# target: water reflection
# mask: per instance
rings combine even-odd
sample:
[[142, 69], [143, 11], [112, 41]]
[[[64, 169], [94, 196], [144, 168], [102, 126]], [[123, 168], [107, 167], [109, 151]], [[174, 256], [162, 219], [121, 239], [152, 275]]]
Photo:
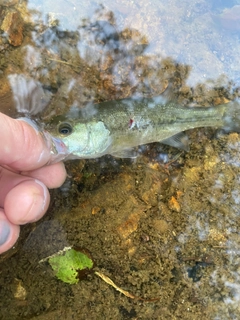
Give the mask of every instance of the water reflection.
[[[119, 1], [114, 2], [104, 1], [104, 5], [75, 1], [44, 1], [10, 1], [8, 6], [1, 6], [1, 60], [0, 97], [1, 111], [15, 117], [25, 114], [45, 123], [55, 116], [67, 113], [73, 108], [79, 109], [91, 102], [97, 103], [105, 101], [128, 98], [163, 96], [168, 99], [173, 99], [183, 106], [206, 106], [227, 103], [239, 97], [239, 5], [239, 1], [172, 1], [166, 5], [164, 1], [139, 2]], [[76, 168], [73, 184], [68, 182], [67, 188], [75, 186], [74, 196], [79, 195], [78, 190], [84, 190], [87, 195], [81, 203], [68, 204], [68, 208], [75, 208], [76, 220], [67, 212], [65, 220], [73, 222], [68, 232], [73, 231], [74, 237], [66, 238], [65, 231], [61, 230], [65, 242], [78, 241], [85, 243], [79, 232], [89, 238], [90, 245], [97, 239], [105, 245], [95, 251], [107, 253], [105, 257], [97, 256], [102, 266], [108, 270], [117, 270], [112, 252], [104, 241], [110, 237], [115, 244], [123, 245], [127, 257], [119, 261], [121, 272], [129, 263], [128, 278], [136, 289], [135, 275], [143, 288], [148, 280], [154, 284], [151, 288], [156, 296], [165, 289], [174, 301], [164, 312], [179, 315], [175, 305], [184, 305], [187, 296], [184, 288], [189, 287], [200, 299], [186, 300], [192, 312], [208, 306], [208, 313], [216, 319], [237, 318], [239, 314], [238, 256], [239, 240], [239, 139], [237, 134], [221, 138], [219, 144], [209, 139], [214, 135], [200, 131], [191, 134], [194, 142], [191, 155], [180, 161], [172, 177], [158, 173], [159, 162], [165, 162], [169, 155], [165, 152], [154, 157], [150, 147], [143, 149], [143, 154], [150, 154], [158, 162], [136, 165], [132, 176], [125, 172], [111, 193], [111, 181], [103, 194], [99, 193], [94, 183], [88, 182], [88, 189], [84, 189], [82, 181], [94, 181], [99, 177], [104, 180], [104, 176], [97, 175], [94, 170], [99, 170], [104, 167], [106, 177], [110, 161], [116, 166], [117, 161], [102, 159], [99, 163], [100, 169], [96, 169], [97, 164], [88, 163], [89, 169], [81, 177]], [[135, 236], [118, 240], [109, 231], [122, 229], [112, 225], [106, 230], [108, 217], [117, 224], [131, 210], [131, 220], [127, 220], [133, 229], [140, 220], [149, 219], [149, 224], [143, 225], [141, 231], [136, 230]], [[51, 227], [44, 240], [39, 229], [27, 243], [30, 252], [34, 249], [37, 262], [39, 251], [32, 247], [32, 240], [35, 236], [43, 254], [51, 250], [48, 244], [54, 242], [54, 237], [50, 237]], [[144, 312], [151, 318], [161, 318], [162, 306], [167, 301], [161, 295], [161, 307], [146, 308]], [[157, 223], [152, 227], [152, 222], [159, 215], [166, 225], [171, 225], [173, 229], [166, 237]], [[106, 212], [103, 224], [86, 235], [88, 228], [95, 225], [99, 216], [93, 218], [93, 212]], [[201, 273], [193, 285], [188, 275], [191, 268]], [[197, 258], [206, 251], [213, 256], [213, 264]], [[146, 273], [157, 259], [157, 267], [153, 268], [154, 277]], [[193, 254], [187, 259], [181, 259], [185, 252]], [[174, 201], [181, 202], [181, 211], [174, 205]], [[138, 238], [142, 239], [136, 248], [134, 244]], [[79, 227], [80, 219], [88, 221]], [[140, 251], [140, 255], [134, 260], [134, 253]], [[167, 291], [166, 276], [171, 288]], [[103, 196], [108, 204], [101, 204]], [[97, 185], [104, 187], [99, 178]], [[161, 181], [167, 181], [164, 189]], [[154, 260], [152, 252], [158, 252]], [[15, 34], [16, 23], [20, 26]], [[196, 268], [200, 261], [202, 269]], [[125, 309], [133, 307], [126, 304]], [[92, 215], [89, 223], [89, 211]], [[146, 295], [152, 290], [146, 289]], [[110, 217], [111, 212], [117, 213]]]
[[[149, 26], [145, 26], [144, 21], [145, 16], [140, 16], [138, 23], [142, 23], [143, 28], [134, 28], [135, 23], [129, 24], [133, 9], [127, 14], [128, 5], [124, 3], [122, 10], [110, 11], [111, 6], [107, 3], [93, 10], [94, 6], [86, 5], [77, 19], [72, 21], [69, 16], [65, 22], [66, 14], [59, 6], [52, 8], [52, 2], [39, 4], [30, 1], [20, 3], [15, 13], [24, 13], [27, 20], [24, 24], [24, 43], [13, 50], [7, 43], [14, 34], [10, 27], [6, 28], [2, 38], [5, 43], [2, 53], [2, 98], [11, 96], [7, 75], [22, 73], [26, 78], [28, 83], [31, 77], [37, 83], [41, 83], [44, 90], [48, 90], [53, 96], [44, 116], [64, 113], [72, 106], [81, 107], [90, 101], [98, 102], [119, 99], [134, 96], [154, 96], [164, 93], [169, 95], [171, 99], [177, 99], [182, 104], [194, 103], [203, 106], [223, 103], [233, 99], [238, 93], [236, 92], [239, 85], [238, 55], [239, 49], [238, 33], [226, 33], [211, 17], [212, 13], [209, 5], [196, 6], [191, 4], [192, 11], [184, 19], [180, 11], [186, 9], [186, 4], [175, 13], [174, 4], [168, 12], [162, 5], [154, 5], [148, 14], [153, 13], [153, 20]], [[64, 2], [67, 12], [74, 12], [79, 10], [75, 2]], [[229, 12], [217, 15], [230, 20]], [[9, 24], [19, 23], [11, 16]], [[11, 104], [5, 112], [14, 113]], [[209, 20], [204, 23], [198, 19], [204, 19], [206, 14]], [[160, 16], [159, 21], [155, 26], [154, 17]], [[4, 7], [3, 13], [8, 15], [8, 8]], [[126, 21], [121, 21], [120, 16], [126, 17]], [[175, 19], [170, 18], [170, 10]], [[177, 26], [181, 31], [180, 38]], [[26, 94], [26, 100], [31, 99]]]

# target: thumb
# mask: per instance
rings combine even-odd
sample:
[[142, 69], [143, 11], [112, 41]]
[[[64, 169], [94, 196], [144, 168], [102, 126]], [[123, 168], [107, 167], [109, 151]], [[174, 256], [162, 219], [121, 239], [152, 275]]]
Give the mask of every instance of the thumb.
[[[56, 141], [51, 139], [51, 136], [45, 135], [43, 132], [39, 131], [27, 122], [20, 119], [13, 119], [1, 113], [0, 114], [0, 135], [1, 139], [0, 154], [0, 165], [6, 165], [16, 170], [25, 171], [33, 170], [41, 167], [48, 163], [53, 162], [53, 156], [58, 154], [59, 146], [56, 146]], [[61, 143], [59, 140], [57, 143]]]

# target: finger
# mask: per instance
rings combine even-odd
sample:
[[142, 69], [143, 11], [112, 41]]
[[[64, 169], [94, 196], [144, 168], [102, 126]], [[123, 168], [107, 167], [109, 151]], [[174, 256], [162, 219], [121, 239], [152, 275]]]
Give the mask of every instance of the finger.
[[0, 164], [8, 165], [17, 170], [31, 170], [40, 167], [44, 165], [49, 161], [51, 157], [51, 153], [41, 133], [31, 126], [26, 122], [11, 118], [1, 113], [0, 114], [0, 120], [1, 124], [0, 129], [1, 142], [0, 157]]
[[11, 223], [20, 225], [39, 220], [46, 212], [48, 208], [50, 200], [50, 196], [48, 190], [44, 184], [38, 180], [26, 180], [21, 182], [11, 189], [7, 194], [4, 201], [4, 210], [6, 215], [8, 219]]
[[0, 207], [3, 207], [6, 195], [8, 194], [10, 190], [23, 181], [30, 180], [31, 180], [31, 178], [24, 176], [22, 176], [18, 174], [1, 167], [0, 168]]
[[61, 186], [65, 180], [67, 175], [66, 170], [64, 164], [62, 162], [47, 166], [28, 172], [21, 172], [22, 175], [25, 175], [32, 178], [37, 179], [44, 183], [48, 188], [57, 188]]
[[20, 228], [18, 225], [15, 225], [10, 222], [5, 215], [3, 209], [0, 208], [0, 254], [10, 249], [14, 244], [17, 240], [19, 236]]
[[5, 169], [1, 168], [0, 177], [0, 207], [4, 207], [5, 213], [10, 221], [17, 224], [23, 224], [32, 221], [38, 220], [46, 212], [49, 202], [49, 193], [46, 187], [43, 183], [36, 179], [31, 178], [14, 173]]

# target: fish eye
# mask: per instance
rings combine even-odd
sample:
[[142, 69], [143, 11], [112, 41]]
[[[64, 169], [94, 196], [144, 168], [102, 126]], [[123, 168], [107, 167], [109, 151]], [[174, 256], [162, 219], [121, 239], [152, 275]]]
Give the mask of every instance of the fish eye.
[[61, 123], [58, 127], [58, 132], [62, 135], [67, 136], [71, 134], [72, 132], [72, 126], [68, 123]]

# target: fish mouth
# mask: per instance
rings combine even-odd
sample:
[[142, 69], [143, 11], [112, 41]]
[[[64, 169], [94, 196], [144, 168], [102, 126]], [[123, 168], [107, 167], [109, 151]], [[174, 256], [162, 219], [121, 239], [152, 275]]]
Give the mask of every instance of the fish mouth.
[[68, 157], [70, 153], [67, 147], [62, 140], [53, 136], [48, 132], [47, 131], [43, 131], [42, 134], [45, 141], [50, 152], [50, 158], [47, 164], [53, 164], [64, 160]]
[[68, 157], [70, 153], [68, 148], [62, 140], [58, 138], [51, 135], [48, 131], [44, 130], [41, 129], [35, 121], [26, 117], [22, 117], [17, 119], [17, 120], [24, 121], [30, 125], [31, 127], [35, 129], [36, 133], [41, 135], [50, 154], [49, 159], [47, 163], [47, 165], [56, 163], [64, 160]]

